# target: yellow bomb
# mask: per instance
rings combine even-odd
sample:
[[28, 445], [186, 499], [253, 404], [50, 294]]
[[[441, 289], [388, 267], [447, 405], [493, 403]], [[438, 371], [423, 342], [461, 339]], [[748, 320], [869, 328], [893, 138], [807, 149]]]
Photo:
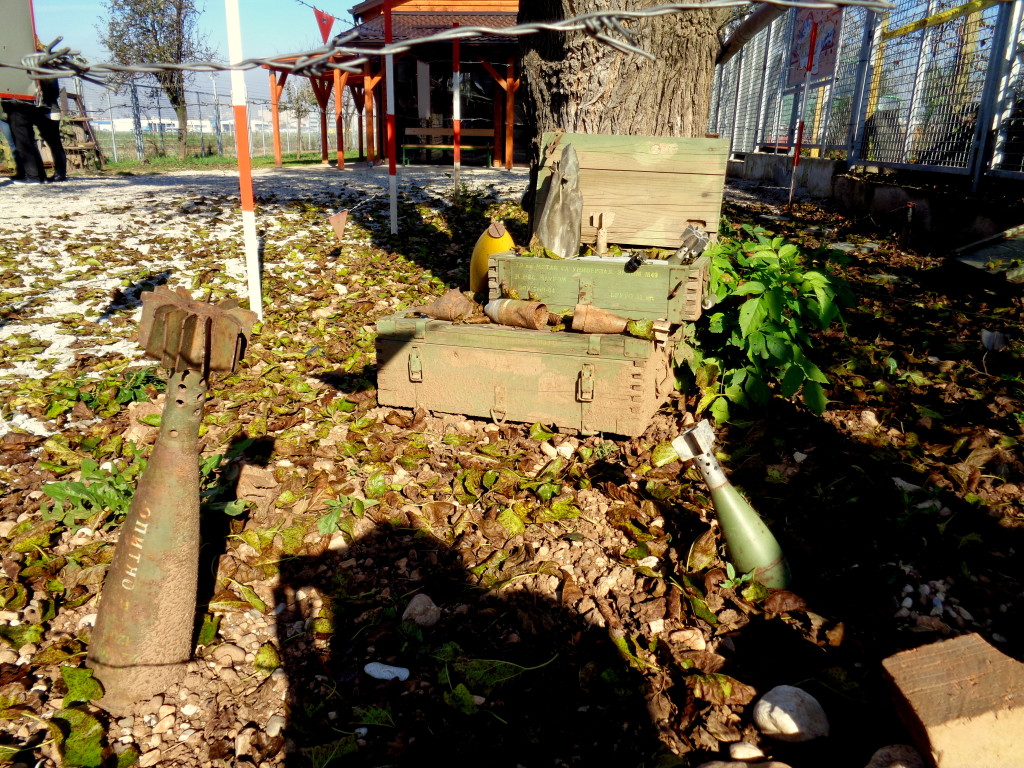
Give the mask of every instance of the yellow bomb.
[[472, 253], [470, 268], [470, 291], [475, 294], [487, 291], [487, 279], [489, 256], [511, 250], [514, 246], [514, 242], [501, 221], [493, 221], [478, 239]]

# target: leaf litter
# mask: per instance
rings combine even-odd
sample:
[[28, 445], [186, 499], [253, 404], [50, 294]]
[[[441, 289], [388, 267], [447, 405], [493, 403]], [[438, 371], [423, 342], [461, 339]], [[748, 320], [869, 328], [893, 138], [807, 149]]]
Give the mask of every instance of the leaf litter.
[[[939, 260], [888, 246], [842, 260], [796, 223], [771, 225], [839, 270], [859, 294], [845, 332], [818, 338], [833, 383], [822, 419], [780, 400], [719, 432], [724, 464], [784, 542], [797, 575], [793, 592], [766, 590], [725, 563], [706, 489], [667, 450], [689, 395], [665, 410], [642, 438], [621, 441], [565, 433], [545, 425], [498, 425], [452, 416], [378, 408], [374, 392], [373, 321], [465, 283], [471, 244], [492, 215], [522, 234], [521, 175], [490, 174], [453, 196], [446, 180], [403, 186], [401, 235], [387, 234], [387, 201], [371, 174], [347, 174], [341, 190], [318, 170], [259, 185], [258, 214], [265, 240], [267, 315], [239, 372], [213, 385], [201, 436], [211, 582], [204, 589], [198, 652], [182, 684], [118, 721], [91, 704], [97, 692], [83, 661], [102, 579], [133, 480], [156, 435], [157, 380], [133, 343], [141, 290], [160, 284], [200, 287], [214, 299], [245, 294], [230, 175], [77, 180], [93, 194], [67, 195], [62, 215], [0, 216], [0, 381], [3, 573], [0, 577], [0, 748], [10, 760], [42, 764], [210, 766], [245, 758], [256, 764], [403, 764], [443, 754], [451, 763], [695, 765], [737, 740], [760, 741], [748, 712], [755, 697], [777, 683], [802, 684], [819, 697], [837, 725], [828, 745], [762, 746], [791, 765], [863, 765], [876, 747], [904, 738], [874, 667], [893, 650], [972, 630], [1019, 654], [1022, 639], [1012, 620], [1021, 580], [1012, 537], [1021, 528], [1020, 299], [943, 287]], [[819, 206], [801, 205], [799, 221], [852, 239], [861, 236], [856, 224]], [[400, 617], [418, 592], [441, 606], [441, 621], [426, 628]], [[408, 682], [374, 680], [361, 672], [371, 660], [410, 668]], [[343, 206], [353, 211], [343, 243], [334, 238], [325, 217]], [[727, 211], [734, 222], [751, 221], [769, 209], [748, 201]], [[866, 708], [878, 730], [877, 745], [853, 727]], [[987, 349], [980, 330], [1007, 329], [1005, 346]], [[874, 280], [879, 270], [900, 272], [900, 282]]]

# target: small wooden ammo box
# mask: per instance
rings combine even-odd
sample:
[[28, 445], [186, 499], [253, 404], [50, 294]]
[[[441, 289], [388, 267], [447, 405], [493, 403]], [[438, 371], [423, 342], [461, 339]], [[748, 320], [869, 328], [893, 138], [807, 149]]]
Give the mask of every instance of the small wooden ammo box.
[[[651, 260], [630, 271], [627, 258], [590, 256], [558, 260], [516, 256], [513, 252], [490, 257], [489, 296], [531, 295], [557, 314], [582, 302], [628, 318], [667, 321], [670, 331], [655, 342], [622, 334], [591, 334], [522, 329], [490, 324], [461, 324], [428, 319], [406, 311], [377, 322], [378, 400], [380, 404], [568, 427], [589, 434], [602, 432], [630, 436], [641, 435], [674, 386], [674, 357], [692, 336], [692, 324], [699, 316], [706, 283], [707, 261], [703, 257], [684, 265]], [[565, 146], [572, 144], [579, 160], [583, 211], [582, 243], [595, 243], [602, 223], [610, 243], [642, 248], [676, 248], [690, 224], [714, 234], [719, 221], [728, 147], [726, 140], [569, 134], [545, 135], [544, 164], [539, 174], [537, 210], [542, 206], [551, 164], [558, 161]]]

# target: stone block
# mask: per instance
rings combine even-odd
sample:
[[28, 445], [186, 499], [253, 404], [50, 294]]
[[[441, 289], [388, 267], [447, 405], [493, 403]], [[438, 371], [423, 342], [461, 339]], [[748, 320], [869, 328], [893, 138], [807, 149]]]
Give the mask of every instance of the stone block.
[[902, 652], [882, 661], [894, 690], [901, 714], [922, 753], [938, 768], [1020, 768], [1024, 763], [1024, 665], [1004, 655], [975, 633]]

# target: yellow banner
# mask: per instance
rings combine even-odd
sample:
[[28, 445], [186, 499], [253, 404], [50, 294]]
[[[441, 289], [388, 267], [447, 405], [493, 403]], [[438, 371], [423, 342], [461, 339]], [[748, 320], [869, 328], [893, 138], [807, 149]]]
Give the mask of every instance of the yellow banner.
[[1000, 2], [1006, 2], [1010, 0], [973, 0], [962, 5], [910, 23], [901, 27], [883, 34], [882, 39], [887, 40], [899, 37], [930, 27], [942, 24], [965, 15], [986, 10]]

